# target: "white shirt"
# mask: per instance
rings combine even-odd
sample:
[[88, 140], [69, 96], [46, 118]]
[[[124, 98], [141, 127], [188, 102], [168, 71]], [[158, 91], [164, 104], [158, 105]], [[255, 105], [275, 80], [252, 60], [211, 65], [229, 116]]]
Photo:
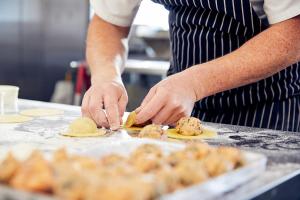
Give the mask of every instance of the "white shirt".
[[[131, 25], [138, 10], [140, 4], [142, 0], [90, 0], [92, 6], [96, 14], [104, 20], [113, 24], [120, 26], [129, 26]], [[273, 24], [289, 19], [298, 15], [300, 15], [300, 0], [250, 0], [251, 3], [254, 9], [260, 18], [264, 18], [267, 17], [269, 23]]]

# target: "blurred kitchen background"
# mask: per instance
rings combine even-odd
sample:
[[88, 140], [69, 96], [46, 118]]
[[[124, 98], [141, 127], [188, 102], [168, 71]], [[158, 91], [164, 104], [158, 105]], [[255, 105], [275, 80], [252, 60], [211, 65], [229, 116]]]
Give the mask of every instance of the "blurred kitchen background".
[[[20, 87], [20, 98], [79, 105], [83, 94], [89, 85], [89, 73], [85, 61], [85, 42], [88, 23], [93, 14], [88, 0], [0, 0], [0, 85], [15, 85]], [[126, 65], [123, 79], [129, 95], [129, 102], [127, 110], [131, 110], [137, 107], [150, 88], [156, 83], [163, 79], [169, 66], [169, 58], [168, 13], [163, 7], [148, 0], [143, 0], [131, 31], [129, 59]]]

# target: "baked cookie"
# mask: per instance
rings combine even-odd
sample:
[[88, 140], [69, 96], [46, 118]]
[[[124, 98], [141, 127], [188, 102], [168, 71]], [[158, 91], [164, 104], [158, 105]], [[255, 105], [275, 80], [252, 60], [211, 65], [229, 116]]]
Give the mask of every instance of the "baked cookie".
[[202, 130], [201, 123], [199, 119], [192, 117], [183, 117], [178, 121], [176, 126], [176, 130], [179, 134], [189, 136], [194, 136], [202, 134], [203, 131]]

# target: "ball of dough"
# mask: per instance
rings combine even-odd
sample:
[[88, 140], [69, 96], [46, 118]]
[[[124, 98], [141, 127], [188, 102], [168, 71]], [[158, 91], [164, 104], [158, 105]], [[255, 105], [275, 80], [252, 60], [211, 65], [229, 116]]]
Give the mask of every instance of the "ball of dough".
[[232, 147], [225, 147], [224, 146], [217, 148], [217, 150], [218, 154], [222, 156], [224, 158], [228, 160], [233, 164], [235, 168], [242, 166], [245, 162], [241, 151], [239, 149]]
[[139, 134], [139, 137], [158, 138], [162, 138], [161, 137], [164, 133], [164, 131], [160, 125], [150, 124], [152, 125], [148, 125], [143, 128]]
[[95, 133], [96, 133], [98, 129], [96, 124], [92, 119], [85, 117], [81, 117], [72, 122], [69, 127], [68, 131], [69, 133], [78, 134], [83, 134], [90, 133], [88, 134]]
[[141, 145], [137, 148], [131, 153], [131, 158], [144, 157], [147, 155], [153, 155], [158, 158], [161, 158], [163, 156], [163, 152], [162, 151], [157, 145], [151, 144], [144, 144], [142, 145]]
[[185, 186], [187, 186], [195, 184], [200, 183], [208, 179], [208, 175], [203, 165], [200, 161], [192, 160], [184, 160], [177, 165], [174, 170], [175, 174], [180, 177], [180, 182]]
[[184, 151], [187, 155], [188, 153], [192, 154], [194, 159], [199, 160], [203, 159], [204, 158], [211, 153], [214, 152], [215, 149], [209, 146], [208, 144], [204, 143], [192, 143], [188, 145], [187, 146]]
[[177, 123], [176, 127], [176, 131], [180, 134], [188, 136], [194, 136], [202, 134], [202, 129], [200, 120], [196, 118], [192, 117], [182, 117]]
[[219, 176], [220, 175], [232, 170], [234, 167], [234, 165], [229, 161], [220, 155], [216, 153], [211, 153], [213, 154], [210, 154], [202, 160], [202, 162], [206, 170], [210, 176], [211, 177]]

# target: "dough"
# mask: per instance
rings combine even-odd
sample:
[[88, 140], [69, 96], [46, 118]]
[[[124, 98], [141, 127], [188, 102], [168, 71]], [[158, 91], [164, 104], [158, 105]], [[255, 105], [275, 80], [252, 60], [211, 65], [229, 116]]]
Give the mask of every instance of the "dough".
[[95, 122], [89, 118], [85, 117], [80, 117], [72, 122], [69, 127], [67, 133], [63, 133], [61, 134], [65, 136], [76, 137], [90, 137], [101, 136], [105, 135], [106, 131], [107, 130], [101, 129], [97, 129], [97, 126]]
[[192, 117], [183, 117], [177, 122], [176, 129], [178, 133], [182, 135], [193, 136], [202, 134], [202, 129], [200, 120], [196, 118]]
[[135, 123], [136, 119], [136, 115], [137, 115], [135, 111], [134, 111], [129, 114], [125, 123], [125, 127], [128, 128], [132, 127]]
[[202, 182], [207, 180], [209, 176], [208, 175], [205, 168], [204, 168], [202, 163], [200, 162], [202, 161], [192, 160], [185, 160], [183, 161], [182, 161], [175, 167], [174, 172], [179, 178], [181, 183], [185, 186], [188, 186], [201, 183]]
[[142, 124], [136, 124], [136, 118], [137, 114], [134, 110], [133, 112], [131, 112], [128, 116], [126, 121], [124, 125], [125, 128], [133, 131], [140, 131], [142, 128], [143, 127], [152, 123], [149, 121], [146, 122]]
[[54, 109], [40, 108], [35, 108], [37, 109], [32, 109], [24, 110], [19, 113], [22, 115], [36, 117], [53, 116], [57, 115], [61, 115], [65, 113], [64, 112], [63, 110]]
[[164, 131], [160, 125], [150, 124], [152, 125], [148, 125], [143, 128], [139, 134], [139, 137], [156, 138], [159, 139], [164, 133]]
[[20, 123], [29, 121], [33, 120], [33, 118], [25, 116], [19, 115], [0, 115], [0, 123]]

